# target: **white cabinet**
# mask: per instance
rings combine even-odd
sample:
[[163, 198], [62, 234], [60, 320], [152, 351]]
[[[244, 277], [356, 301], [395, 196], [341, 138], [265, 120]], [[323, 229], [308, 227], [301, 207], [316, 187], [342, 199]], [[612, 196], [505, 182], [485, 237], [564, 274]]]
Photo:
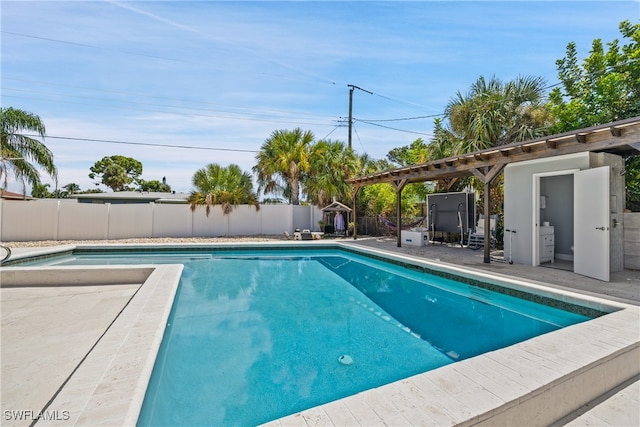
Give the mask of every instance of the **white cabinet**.
[[539, 234], [540, 237], [539, 242], [539, 252], [540, 250], [539, 259], [540, 263], [547, 262], [554, 262], [555, 254], [555, 245], [554, 226], [541, 226]]
[[410, 245], [423, 246], [426, 238], [428, 241], [428, 232], [424, 231], [402, 230], [401, 233], [401, 242]]

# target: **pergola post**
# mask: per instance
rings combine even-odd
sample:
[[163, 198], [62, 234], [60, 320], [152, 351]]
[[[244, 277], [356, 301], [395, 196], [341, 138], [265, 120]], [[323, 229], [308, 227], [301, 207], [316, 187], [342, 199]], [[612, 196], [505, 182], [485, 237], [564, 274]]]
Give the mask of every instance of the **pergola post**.
[[499, 162], [491, 166], [484, 166], [483, 170], [477, 169], [472, 169], [472, 173], [484, 184], [484, 201], [483, 205], [484, 225], [484, 263], [490, 263], [490, 240], [491, 236], [490, 231], [490, 193], [491, 183], [504, 168], [505, 163]]
[[401, 180], [394, 180], [392, 183], [396, 191], [396, 225], [397, 243], [397, 247], [401, 247], [401, 194], [404, 187], [408, 181], [406, 178]]
[[401, 247], [401, 195], [402, 189], [398, 189], [396, 193], [396, 225], [397, 243], [397, 247]]
[[[354, 187], [353, 200], [353, 208], [352, 212], [354, 225], [353, 236], [353, 240], [357, 240], [357, 213], [356, 209], [357, 201], [357, 196], [359, 192], [362, 187], [360, 186], [356, 186]], [[347, 225], [347, 230], [348, 228], [348, 223]]]
[[484, 214], [484, 263], [490, 263], [490, 237], [491, 239], [490, 230], [490, 189], [490, 182], [488, 181], [484, 183], [484, 202], [483, 206]]

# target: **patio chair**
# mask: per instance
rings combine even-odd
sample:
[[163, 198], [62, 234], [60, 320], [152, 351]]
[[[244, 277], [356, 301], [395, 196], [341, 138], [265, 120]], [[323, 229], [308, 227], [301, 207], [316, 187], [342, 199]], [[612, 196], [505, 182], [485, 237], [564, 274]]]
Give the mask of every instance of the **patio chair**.
[[[478, 249], [484, 246], [484, 215], [481, 214], [476, 224], [475, 229], [471, 232], [469, 232], [467, 246], [471, 249]], [[490, 218], [490, 247], [495, 248], [497, 240], [495, 236], [496, 232], [497, 216], [493, 214]]]

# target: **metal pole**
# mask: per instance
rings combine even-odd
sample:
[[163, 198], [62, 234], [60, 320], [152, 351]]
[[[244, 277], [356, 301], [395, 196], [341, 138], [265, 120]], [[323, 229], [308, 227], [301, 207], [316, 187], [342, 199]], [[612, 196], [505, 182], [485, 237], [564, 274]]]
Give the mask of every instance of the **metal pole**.
[[349, 95], [349, 107], [348, 128], [348, 148], [351, 149], [352, 147], [352, 112], [353, 94], [355, 87], [356, 86], [350, 86]]
[[350, 88], [349, 93], [349, 106], [348, 129], [348, 148], [351, 149], [352, 147], [352, 128], [353, 120], [352, 113], [353, 99], [353, 95], [354, 89], [358, 89], [362, 91], [373, 95], [374, 93], [355, 85], [349, 84], [348, 87]]

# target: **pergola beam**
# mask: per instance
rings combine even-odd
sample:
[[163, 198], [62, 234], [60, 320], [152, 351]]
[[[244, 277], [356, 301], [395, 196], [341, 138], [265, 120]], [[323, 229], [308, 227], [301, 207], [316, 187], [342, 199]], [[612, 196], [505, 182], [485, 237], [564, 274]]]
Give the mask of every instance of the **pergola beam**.
[[588, 151], [601, 151], [614, 150], [618, 148], [627, 150], [640, 140], [640, 116], [606, 125], [588, 128], [577, 131], [545, 137], [524, 142], [511, 144], [480, 151], [466, 155], [452, 157], [377, 173], [348, 180], [353, 185], [359, 183], [368, 184], [390, 182], [404, 178], [409, 178], [411, 182], [420, 182], [440, 179], [450, 176], [468, 176], [473, 174], [472, 170], [481, 168], [503, 162], [509, 163]]
[[610, 131], [612, 136], [616, 137], [620, 137], [622, 133], [621, 129], [614, 126], [610, 126]]

